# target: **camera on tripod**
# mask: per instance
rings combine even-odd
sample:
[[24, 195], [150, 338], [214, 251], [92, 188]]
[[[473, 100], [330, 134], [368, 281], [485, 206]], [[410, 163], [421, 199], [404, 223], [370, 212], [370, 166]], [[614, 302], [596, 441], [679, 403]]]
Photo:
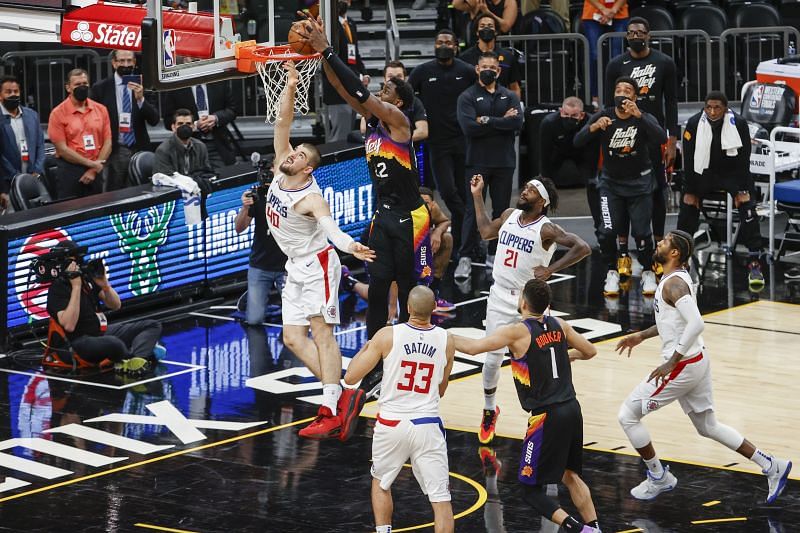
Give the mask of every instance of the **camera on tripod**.
[[[38, 283], [50, 283], [60, 277], [64, 279], [72, 279], [82, 275], [87, 281], [105, 276], [105, 266], [102, 259], [94, 259], [83, 265], [83, 258], [88, 252], [88, 248], [84, 246], [65, 246], [55, 245], [49, 252], [38, 257], [32, 262], [32, 271]], [[78, 266], [78, 271], [66, 271], [73, 260]]]
[[272, 155], [264, 157], [258, 152], [251, 153], [251, 162], [257, 170], [257, 184], [251, 188], [248, 194], [254, 200], [258, 198], [265, 199], [274, 174], [272, 170], [274, 159]]

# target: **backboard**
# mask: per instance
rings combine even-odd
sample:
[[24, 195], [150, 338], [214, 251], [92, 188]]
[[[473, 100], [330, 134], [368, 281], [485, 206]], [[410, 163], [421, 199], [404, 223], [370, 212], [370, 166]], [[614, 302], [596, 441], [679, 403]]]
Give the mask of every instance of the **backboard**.
[[286, 43], [290, 26], [297, 19], [296, 11], [300, 9], [318, 9], [325, 22], [327, 35], [330, 39], [335, 0], [147, 0], [147, 15], [142, 23], [142, 67], [145, 86], [154, 90], [169, 90], [249, 75], [237, 71], [233, 45], [237, 42], [254, 40], [260, 44], [271, 46]]

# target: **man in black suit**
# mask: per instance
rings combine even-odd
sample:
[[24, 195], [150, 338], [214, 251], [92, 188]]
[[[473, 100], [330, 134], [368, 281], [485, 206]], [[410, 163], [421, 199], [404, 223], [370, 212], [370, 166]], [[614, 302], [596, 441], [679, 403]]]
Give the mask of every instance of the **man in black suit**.
[[112, 151], [107, 164], [106, 191], [117, 190], [128, 186], [128, 167], [131, 155], [141, 150], [150, 150], [150, 139], [147, 130], [147, 123], [154, 126], [159, 122], [158, 110], [145, 99], [143, 85], [134, 81], [123, 82], [123, 77], [132, 75], [136, 62], [134, 51], [126, 50], [113, 50], [110, 55], [111, 64], [115, 71], [114, 75], [99, 81], [91, 87], [90, 98], [104, 105], [108, 111], [112, 134]]
[[[364, 86], [368, 86], [370, 80], [361, 57], [358, 46], [357, 28], [355, 22], [347, 17], [347, 11], [352, 0], [339, 0], [337, 4], [338, 16], [337, 35], [332, 43], [340, 59], [354, 72], [359, 75]], [[325, 104], [329, 123], [328, 135], [326, 137], [326, 142], [344, 141], [354, 128], [355, 113], [352, 107], [346, 103], [328, 81], [327, 77], [323, 76], [323, 103]]]
[[177, 109], [185, 108], [191, 110], [195, 123], [196, 137], [202, 140], [209, 148], [209, 154], [215, 167], [221, 164], [230, 165], [236, 162], [236, 152], [231, 134], [227, 127], [237, 116], [238, 107], [232, 85], [228, 80], [216, 83], [196, 85], [190, 88], [185, 88], [163, 93], [162, 114], [165, 128], [171, 132], [174, 119], [174, 114]]

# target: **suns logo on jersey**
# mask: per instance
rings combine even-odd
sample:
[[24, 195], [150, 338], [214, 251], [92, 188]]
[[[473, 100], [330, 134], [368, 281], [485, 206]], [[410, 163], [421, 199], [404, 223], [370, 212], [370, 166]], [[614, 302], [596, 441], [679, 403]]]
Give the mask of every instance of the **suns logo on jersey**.
[[511, 363], [513, 379], [521, 384], [526, 386], [530, 386], [530, 375], [528, 366], [525, 361], [517, 360], [512, 359]]
[[533, 470], [531, 466], [527, 465], [522, 468], [520, 475], [524, 476], [525, 477], [531, 477], [533, 474]]

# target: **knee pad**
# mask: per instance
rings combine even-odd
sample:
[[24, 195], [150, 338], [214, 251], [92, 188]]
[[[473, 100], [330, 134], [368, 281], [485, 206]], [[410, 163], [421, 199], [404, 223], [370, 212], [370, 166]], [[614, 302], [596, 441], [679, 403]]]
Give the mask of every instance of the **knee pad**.
[[523, 485], [523, 500], [530, 505], [543, 516], [549, 519], [552, 517], [555, 511], [559, 509], [559, 505], [555, 499], [547, 495], [545, 487], [540, 485]]
[[701, 413], [690, 412], [688, 415], [699, 435], [716, 441], [735, 451], [741, 446], [744, 441], [744, 437], [739, 432], [727, 425], [718, 422], [712, 410], [707, 410]]
[[484, 389], [491, 389], [496, 388], [499, 381], [499, 373], [502, 363], [504, 355], [500, 352], [488, 352], [484, 363], [482, 373]]
[[646, 428], [641, 422], [642, 415], [640, 414], [640, 410], [633, 410], [627, 403], [623, 403], [618, 413], [618, 420], [623, 430], [634, 448], [639, 449], [645, 447], [651, 440], [649, 433]]

